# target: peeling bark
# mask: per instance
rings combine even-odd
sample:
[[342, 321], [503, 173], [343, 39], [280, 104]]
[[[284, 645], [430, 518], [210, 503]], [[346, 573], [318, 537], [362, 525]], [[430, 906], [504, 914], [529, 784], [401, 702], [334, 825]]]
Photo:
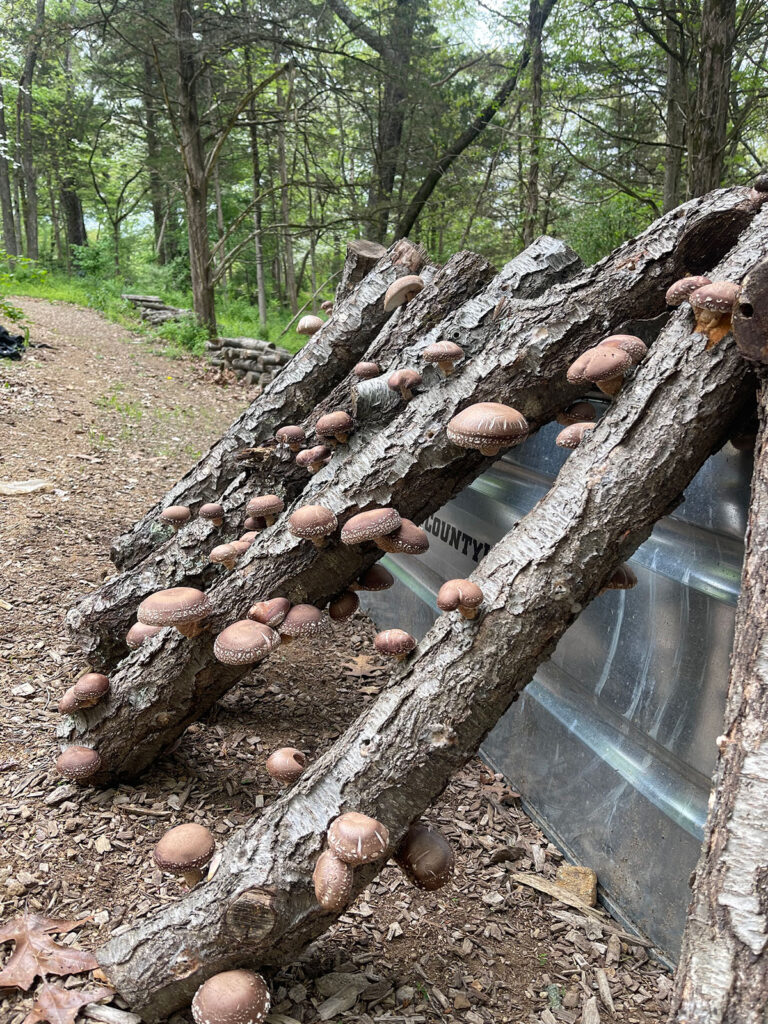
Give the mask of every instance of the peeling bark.
[[[412, 820], [438, 796], [453, 774], [474, 752], [586, 604], [597, 596], [607, 576], [647, 537], [657, 519], [671, 510], [710, 451], [726, 438], [729, 424], [749, 389], [749, 372], [730, 337], [708, 352], [705, 337], [691, 333], [691, 313], [680, 309], [660, 334], [647, 359], [602, 421], [568, 460], [547, 496], [495, 547], [472, 575], [486, 596], [479, 621], [444, 614], [380, 696], [317, 763], [257, 821], [241, 829], [227, 845], [214, 878], [188, 896], [102, 947], [97, 956], [111, 983], [146, 1021], [158, 1021], [188, 1002], [197, 986], [209, 975], [239, 965], [283, 965], [333, 922], [335, 915], [322, 912], [314, 898], [311, 873], [330, 822], [342, 811], [355, 809], [375, 816], [389, 828], [392, 852]], [[715, 271], [720, 276], [739, 280], [752, 262], [768, 254], [768, 213], [761, 213], [738, 247]], [[355, 871], [355, 893], [359, 893], [380, 869], [381, 863]]]

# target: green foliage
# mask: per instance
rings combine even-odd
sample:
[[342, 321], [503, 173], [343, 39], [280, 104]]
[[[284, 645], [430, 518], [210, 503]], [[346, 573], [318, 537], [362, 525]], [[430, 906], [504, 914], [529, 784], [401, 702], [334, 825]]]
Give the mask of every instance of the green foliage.
[[185, 353], [201, 356], [205, 354], [205, 344], [208, 338], [206, 329], [199, 326], [193, 317], [186, 317], [178, 321], [170, 321], [156, 328], [151, 332], [151, 336], [168, 344], [166, 354], [173, 356]]
[[79, 277], [106, 277], [111, 275], [114, 269], [113, 258], [113, 253], [110, 241], [104, 236], [84, 246], [70, 246], [72, 262]]
[[26, 318], [22, 310], [6, 299], [8, 294], [18, 292], [18, 286], [28, 281], [37, 284], [44, 282], [47, 272], [34, 261], [21, 256], [12, 257], [4, 250], [0, 248], [0, 319], [15, 324], [24, 331], [26, 341], [28, 338], [28, 328], [24, 322]]

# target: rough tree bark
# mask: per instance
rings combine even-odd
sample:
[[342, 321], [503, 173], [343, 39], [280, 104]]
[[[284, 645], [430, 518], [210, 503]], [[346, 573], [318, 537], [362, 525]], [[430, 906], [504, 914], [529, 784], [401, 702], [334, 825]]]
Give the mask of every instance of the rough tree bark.
[[363, 279], [373, 268], [378, 260], [382, 258], [386, 251], [385, 247], [375, 242], [364, 239], [359, 239], [348, 243], [345, 261], [341, 277], [335, 293], [335, 303], [342, 301]]
[[8, 138], [5, 114], [5, 104], [2, 83], [0, 78], [0, 209], [2, 217], [3, 241], [3, 247], [9, 256], [19, 255], [20, 249], [18, 245], [11, 193], [11, 181], [10, 164], [8, 158]]
[[[473, 575], [485, 593], [480, 621], [469, 622], [444, 614], [377, 700], [283, 798], [232, 838], [212, 879], [189, 896], [104, 946], [97, 955], [111, 982], [146, 1021], [156, 1021], [188, 1002], [196, 987], [210, 974], [238, 965], [283, 964], [332, 923], [334, 915], [322, 912], [315, 901], [310, 876], [330, 822], [342, 811], [355, 809], [375, 816], [388, 827], [393, 850], [411, 821], [438, 796], [456, 769], [475, 753], [488, 731], [513, 702], [578, 614], [599, 592], [607, 576], [647, 537], [656, 521], [677, 505], [686, 486], [713, 448], [721, 444], [749, 389], [749, 372], [730, 338], [708, 351], [705, 337], [691, 333], [691, 311], [679, 310], [667, 325], [632, 381], [587, 440], [571, 455], [547, 496], [492, 550]], [[762, 212], [736, 249], [717, 269], [718, 276], [741, 278], [750, 263], [768, 253], [768, 213]], [[360, 892], [380, 868], [380, 864], [356, 870], [355, 891]]]
[[736, 342], [744, 355], [762, 362], [759, 396], [761, 426], [756, 447], [750, 511], [725, 721], [704, 844], [697, 869], [675, 986], [670, 1020], [680, 1024], [764, 1024], [768, 1002], [768, 378], [768, 261], [748, 277], [741, 299], [742, 314], [735, 319]]
[[[457, 331], [466, 357], [451, 377], [438, 382], [426, 375], [427, 389], [358, 449], [353, 435], [348, 454], [332, 460], [304, 489], [298, 504], [318, 503], [333, 509], [342, 524], [351, 515], [371, 505], [391, 505], [418, 523], [465, 487], [493, 460], [457, 448], [446, 439], [445, 426], [455, 412], [470, 403], [492, 400], [508, 402], [523, 412], [534, 430], [579, 393], [566, 379], [567, 366], [577, 355], [628, 320], [663, 312], [666, 287], [686, 269], [708, 269], [754, 216], [762, 197], [748, 189], [731, 189], [694, 202], [665, 217], [635, 239], [567, 283], [550, 288], [540, 299], [499, 302], [496, 322], [484, 312], [474, 319], [462, 309], [445, 321], [439, 334]], [[111, 677], [112, 689], [106, 702], [63, 721], [60, 734], [65, 741], [85, 743], [99, 750], [104, 764], [101, 779], [140, 771], [243, 675], [245, 670], [218, 665], [212, 654], [214, 636], [229, 623], [244, 616], [251, 602], [280, 594], [295, 602], [322, 603], [349, 584], [382, 553], [372, 545], [352, 546], [336, 544], [320, 549], [290, 536], [282, 518], [256, 539], [234, 572], [208, 591], [214, 610], [208, 632], [191, 641], [167, 629], [125, 659]]]
[[358, 361], [388, 318], [383, 309], [383, 297], [388, 287], [399, 276], [419, 272], [424, 262], [422, 251], [404, 239], [392, 247], [371, 274], [347, 300], [336, 307], [332, 318], [270, 384], [263, 393], [185, 476], [127, 533], [114, 541], [110, 555], [118, 567], [129, 567], [138, 563], [167, 538], [167, 532], [157, 521], [162, 508], [175, 504], [197, 505], [223, 493], [244, 470], [233, 459], [239, 449], [272, 438], [277, 426], [302, 420], [306, 411]]

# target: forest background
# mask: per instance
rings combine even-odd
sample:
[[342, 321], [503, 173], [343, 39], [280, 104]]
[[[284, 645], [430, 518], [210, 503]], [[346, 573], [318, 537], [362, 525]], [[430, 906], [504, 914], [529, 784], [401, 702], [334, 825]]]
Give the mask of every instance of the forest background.
[[[300, 307], [313, 311], [332, 294], [349, 238], [364, 237], [385, 243], [406, 234], [441, 262], [463, 247], [479, 251], [500, 266], [540, 233], [559, 235], [590, 264], [682, 201], [723, 184], [748, 183], [768, 162], [768, 7], [763, 0], [330, 0], [275, 0], [4, 0], [0, 9], [0, 204], [3, 250], [0, 254], [0, 293], [32, 294], [90, 304], [117, 320], [129, 316], [122, 292], [149, 291], [178, 306], [193, 308], [197, 318], [158, 329], [171, 346], [201, 351], [207, 334], [250, 335], [275, 341]], [[280, 344], [299, 347], [292, 332]], [[0, 319], [15, 315], [7, 302]]]

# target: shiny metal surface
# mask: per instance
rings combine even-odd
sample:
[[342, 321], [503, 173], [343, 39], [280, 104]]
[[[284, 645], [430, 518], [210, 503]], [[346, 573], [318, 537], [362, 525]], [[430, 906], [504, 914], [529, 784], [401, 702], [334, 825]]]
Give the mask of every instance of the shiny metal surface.
[[[676, 959], [689, 896], [688, 880], [697, 860], [716, 752], [715, 738], [721, 731], [748, 502], [751, 457], [728, 446], [709, 460], [687, 490], [684, 502], [660, 524], [631, 561], [640, 582], [633, 591], [611, 591], [597, 598], [574, 623], [526, 691], [486, 740], [481, 754], [521, 792], [529, 810], [572, 859], [596, 869], [603, 896], [617, 914], [649, 936], [667, 961]], [[512, 452], [424, 525], [430, 535], [430, 550], [422, 557], [387, 556], [385, 562], [398, 579], [392, 591], [360, 596], [382, 628], [398, 625], [421, 637], [437, 615], [435, 596], [444, 579], [468, 575], [489, 548], [543, 496], [568, 454], [553, 444], [559, 428], [555, 423]]]

